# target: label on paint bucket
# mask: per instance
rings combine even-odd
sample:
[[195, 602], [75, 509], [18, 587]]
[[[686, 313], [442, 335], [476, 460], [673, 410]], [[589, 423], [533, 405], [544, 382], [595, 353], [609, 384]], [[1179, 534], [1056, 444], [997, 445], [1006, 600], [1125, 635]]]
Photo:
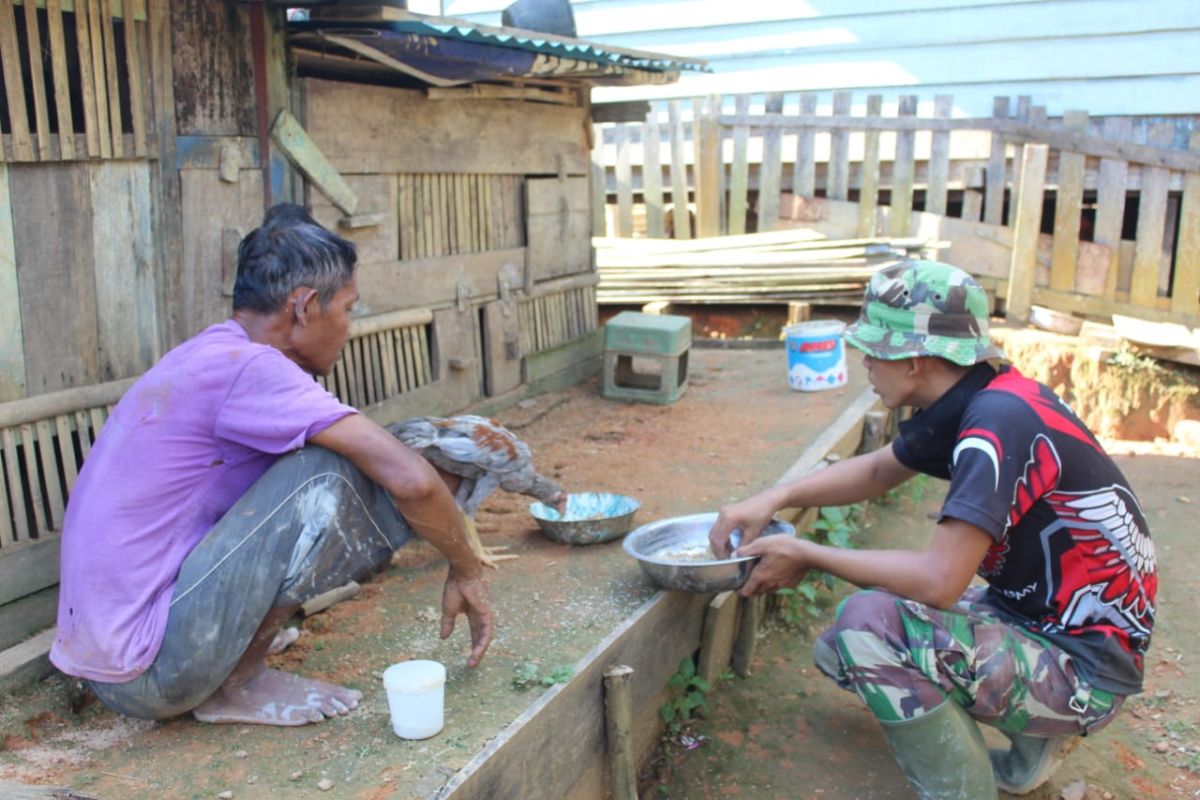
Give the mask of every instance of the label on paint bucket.
[[817, 391], [844, 386], [847, 381], [847, 374], [844, 345], [841, 335], [846, 323], [834, 320], [825, 320], [800, 323], [784, 328], [788, 361], [788, 381], [791, 389], [801, 391]]

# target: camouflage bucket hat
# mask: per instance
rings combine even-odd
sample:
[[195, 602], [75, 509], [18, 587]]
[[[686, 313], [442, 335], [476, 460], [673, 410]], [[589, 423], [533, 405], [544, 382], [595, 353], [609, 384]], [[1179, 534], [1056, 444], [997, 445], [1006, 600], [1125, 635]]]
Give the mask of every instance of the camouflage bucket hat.
[[968, 366], [991, 359], [1003, 359], [1003, 352], [991, 342], [988, 331], [989, 302], [983, 288], [967, 273], [955, 267], [937, 262], [907, 260], [881, 270], [872, 277], [866, 291], [859, 319], [845, 331], [846, 342], [879, 360], [894, 360], [923, 356], [941, 357], [959, 365]]

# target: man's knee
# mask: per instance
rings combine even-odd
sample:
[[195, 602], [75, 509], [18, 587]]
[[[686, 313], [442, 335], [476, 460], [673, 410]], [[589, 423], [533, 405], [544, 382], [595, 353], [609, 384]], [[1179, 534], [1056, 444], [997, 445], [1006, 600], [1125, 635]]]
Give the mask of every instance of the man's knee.
[[835, 622], [831, 629], [835, 634], [847, 631], [858, 631], [878, 633], [895, 631], [901, 624], [899, 608], [900, 598], [893, 594], [877, 590], [863, 590], [855, 593], [844, 599], [838, 608]]

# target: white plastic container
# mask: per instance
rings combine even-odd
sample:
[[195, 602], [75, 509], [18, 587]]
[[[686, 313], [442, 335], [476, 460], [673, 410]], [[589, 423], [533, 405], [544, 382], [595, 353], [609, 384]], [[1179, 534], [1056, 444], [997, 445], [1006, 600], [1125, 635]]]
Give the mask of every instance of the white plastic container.
[[788, 377], [790, 389], [800, 391], [817, 391], [845, 386], [848, 378], [842, 334], [846, 324], [835, 319], [800, 323], [784, 328], [788, 361]]
[[444, 726], [444, 692], [446, 669], [441, 663], [429, 660], [413, 660], [396, 664], [386, 669], [383, 674], [383, 683], [387, 695], [393, 731], [397, 736], [407, 739], [423, 739], [435, 736]]

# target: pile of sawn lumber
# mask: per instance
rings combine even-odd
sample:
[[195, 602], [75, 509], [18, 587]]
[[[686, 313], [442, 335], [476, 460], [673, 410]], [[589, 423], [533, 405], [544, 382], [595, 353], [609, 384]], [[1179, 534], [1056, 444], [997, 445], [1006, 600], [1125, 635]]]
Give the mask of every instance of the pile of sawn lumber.
[[767, 303], [800, 300], [858, 304], [871, 275], [883, 266], [930, 248], [931, 243], [923, 239], [882, 238], [831, 240], [809, 229], [790, 230], [688, 240], [594, 238], [600, 280], [597, 297], [600, 304], [643, 304], [656, 301], [687, 303]]

